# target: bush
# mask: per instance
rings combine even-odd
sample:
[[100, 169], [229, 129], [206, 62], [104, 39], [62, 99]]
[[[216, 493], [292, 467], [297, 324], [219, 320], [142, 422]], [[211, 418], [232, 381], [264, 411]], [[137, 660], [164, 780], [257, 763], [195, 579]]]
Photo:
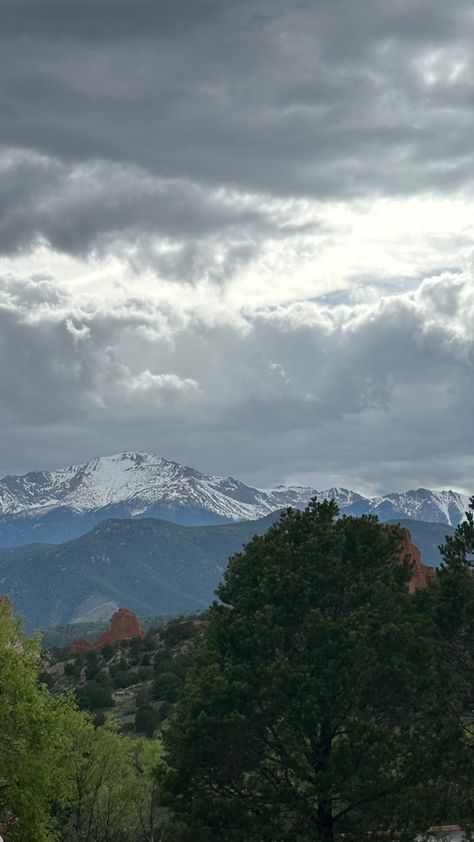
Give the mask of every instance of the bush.
[[84, 710], [93, 710], [112, 707], [114, 703], [112, 696], [110, 687], [94, 681], [90, 681], [76, 691], [76, 696], [79, 707]]
[[75, 679], [79, 678], [81, 674], [83, 665], [82, 659], [76, 659], [73, 661], [69, 661], [65, 663], [64, 668], [64, 675]]
[[113, 686], [117, 688], [125, 688], [137, 683], [137, 677], [135, 672], [129, 670], [125, 670], [114, 675], [113, 678]]
[[167, 701], [165, 701], [160, 704], [159, 711], [159, 717], [162, 722], [166, 720], [172, 713], [174, 707], [172, 703]]
[[113, 676], [119, 673], [124, 672], [128, 670], [128, 663], [125, 658], [121, 658], [120, 660], [110, 666], [109, 672], [111, 676]]
[[139, 667], [136, 672], [136, 682], [144, 682], [153, 679], [153, 669], [150, 667]]
[[175, 674], [171, 672], [164, 672], [155, 679], [152, 686], [151, 693], [152, 697], [157, 700], [173, 702], [177, 700], [178, 693], [182, 683], [181, 679]]
[[182, 622], [168, 626], [165, 630], [162, 635], [166, 648], [169, 649], [184, 641], [189, 639], [195, 636], [196, 630], [191, 620], [187, 622]]
[[40, 682], [41, 682], [46, 685], [49, 690], [53, 688], [55, 683], [53, 677], [48, 673], [44, 671], [40, 673], [39, 678]]
[[103, 659], [103, 660], [108, 661], [113, 655], [115, 651], [115, 647], [112, 644], [108, 643], [102, 647], [101, 651], [101, 655]]
[[136, 701], [137, 708], [145, 706], [150, 702], [151, 695], [150, 690], [146, 689], [142, 690], [137, 694]]
[[158, 712], [151, 706], [147, 705], [139, 708], [136, 713], [135, 718], [135, 731], [148, 737], [152, 737], [160, 722], [160, 717]]

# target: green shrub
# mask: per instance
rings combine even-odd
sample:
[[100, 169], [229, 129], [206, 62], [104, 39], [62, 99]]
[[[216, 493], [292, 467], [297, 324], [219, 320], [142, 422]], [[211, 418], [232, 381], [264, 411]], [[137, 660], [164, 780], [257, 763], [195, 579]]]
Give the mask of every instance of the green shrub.
[[65, 676], [70, 677], [76, 679], [80, 677], [82, 670], [83, 664], [82, 659], [76, 659], [73, 661], [67, 661], [64, 666], [64, 672]]
[[182, 682], [180, 678], [175, 674], [171, 672], [165, 672], [160, 675], [154, 680], [151, 691], [152, 698], [162, 701], [167, 701], [172, 702], [176, 701]]
[[125, 688], [137, 683], [137, 677], [135, 672], [129, 670], [125, 670], [117, 673], [113, 676], [112, 682], [114, 687], [119, 688]]
[[139, 708], [136, 713], [135, 718], [135, 731], [140, 734], [143, 734], [148, 737], [152, 737], [160, 722], [160, 716], [156, 709], [148, 705]]
[[93, 710], [112, 707], [114, 703], [112, 696], [110, 686], [102, 685], [95, 681], [90, 681], [76, 691], [76, 696], [79, 707], [84, 710]]
[[187, 622], [183, 622], [171, 625], [166, 628], [162, 635], [166, 648], [169, 649], [186, 640], [190, 639], [196, 635], [196, 630], [191, 620]]

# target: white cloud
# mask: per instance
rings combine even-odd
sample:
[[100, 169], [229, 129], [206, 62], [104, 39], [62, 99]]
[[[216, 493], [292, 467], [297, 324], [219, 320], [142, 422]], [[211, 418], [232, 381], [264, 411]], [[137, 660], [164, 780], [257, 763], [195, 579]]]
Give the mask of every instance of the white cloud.
[[[466, 487], [467, 479], [461, 456], [470, 454], [474, 366], [474, 285], [470, 274], [446, 273], [426, 279], [413, 291], [386, 295], [350, 306], [311, 300], [256, 309], [242, 308], [230, 317], [228, 308], [207, 318], [201, 303], [194, 312], [188, 301], [160, 306], [154, 297], [122, 298], [113, 309], [111, 300], [70, 294], [65, 286], [48, 279], [34, 299], [31, 282], [8, 279], [0, 286], [3, 354], [9, 349], [11, 363], [1, 371], [3, 459], [10, 457], [11, 430], [27, 429], [32, 440], [42, 438], [49, 425], [62, 424], [71, 430], [79, 423], [94, 438], [94, 452], [110, 451], [110, 440], [160, 450], [165, 436], [167, 454], [189, 461], [190, 441], [207, 442], [199, 448], [204, 468], [234, 470], [235, 447], [242, 473], [277, 482], [275, 459], [283, 475], [312, 472], [316, 485], [343, 473], [341, 459], [347, 460], [347, 446], [354, 451], [346, 466], [347, 475], [365, 476], [364, 485], [400, 483], [400, 463], [407, 459], [424, 466], [418, 484], [440, 483], [444, 471], [444, 484]], [[56, 440], [41, 451], [45, 462], [55, 462]], [[83, 439], [77, 441], [74, 459], [86, 456]], [[376, 478], [382, 463], [384, 479]], [[360, 444], [364, 430], [368, 441]]]

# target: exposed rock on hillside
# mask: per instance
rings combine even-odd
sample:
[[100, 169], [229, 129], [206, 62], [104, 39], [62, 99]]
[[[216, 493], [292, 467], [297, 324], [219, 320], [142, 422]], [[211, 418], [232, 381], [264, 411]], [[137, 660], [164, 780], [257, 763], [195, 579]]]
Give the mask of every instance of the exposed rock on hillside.
[[99, 651], [104, 645], [116, 643], [125, 640], [137, 637], [141, 638], [145, 637], [145, 632], [141, 627], [137, 616], [134, 612], [126, 608], [120, 608], [111, 618], [109, 629], [103, 632], [95, 643], [91, 643], [84, 638], [78, 638], [72, 642], [71, 652], [76, 653], [91, 651]]
[[410, 593], [419, 588], [426, 587], [429, 581], [433, 579], [436, 574], [434, 568], [427, 565], [422, 562], [419, 549], [412, 543], [410, 531], [407, 529], [403, 529], [403, 540], [400, 547], [400, 558], [403, 560], [407, 558], [411, 559], [413, 563], [413, 571], [409, 586]]

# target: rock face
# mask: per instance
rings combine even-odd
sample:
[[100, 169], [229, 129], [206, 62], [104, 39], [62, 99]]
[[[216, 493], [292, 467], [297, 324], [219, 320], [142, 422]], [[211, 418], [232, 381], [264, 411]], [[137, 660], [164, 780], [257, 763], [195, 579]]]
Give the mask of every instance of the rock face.
[[420, 551], [412, 542], [410, 533], [408, 529], [403, 529], [403, 540], [400, 546], [400, 558], [403, 560], [407, 558], [411, 559], [413, 563], [413, 570], [411, 579], [409, 583], [409, 591], [412, 592], [417, 589], [426, 587], [429, 581], [434, 578], [436, 574], [434, 568], [422, 563]]
[[105, 644], [113, 644], [128, 639], [138, 637], [145, 638], [145, 632], [141, 627], [137, 616], [134, 612], [126, 608], [120, 608], [111, 618], [109, 629], [103, 632], [95, 643], [91, 643], [84, 638], [79, 638], [73, 641], [71, 648], [71, 652], [76, 653], [91, 651], [99, 651]]
[[124, 608], [120, 608], [111, 618], [109, 629], [102, 633], [98, 640], [96, 645], [101, 646], [118, 642], [122, 640], [138, 637], [145, 638], [145, 633], [140, 626], [137, 615], [131, 610]]

